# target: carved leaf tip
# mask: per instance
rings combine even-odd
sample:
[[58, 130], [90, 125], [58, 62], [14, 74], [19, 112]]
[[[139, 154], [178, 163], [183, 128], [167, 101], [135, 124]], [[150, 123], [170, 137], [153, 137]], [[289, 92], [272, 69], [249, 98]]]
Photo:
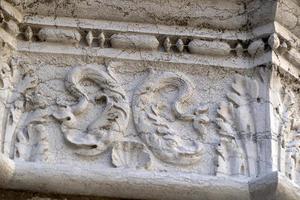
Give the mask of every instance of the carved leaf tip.
[[218, 109], [217, 110], [218, 117], [223, 119], [223, 120], [228, 122], [231, 123], [232, 121], [232, 111], [233, 107], [232, 103], [226, 104], [225, 102], [221, 102], [221, 103]]
[[240, 96], [246, 97], [248, 94], [250, 98], [258, 98], [259, 94], [259, 89], [258, 82], [255, 80], [248, 77], [246, 77], [242, 76], [238, 74], [235, 76], [235, 80], [233, 84], [232, 83], [232, 88], [235, 93]]

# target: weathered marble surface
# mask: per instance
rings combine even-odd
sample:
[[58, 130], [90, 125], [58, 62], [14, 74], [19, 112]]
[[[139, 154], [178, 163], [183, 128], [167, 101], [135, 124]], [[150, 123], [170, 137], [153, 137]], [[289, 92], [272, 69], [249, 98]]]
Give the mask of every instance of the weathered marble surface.
[[261, 0], [250, 1], [246, 0], [162, 1], [61, 1], [2, 1], [0, 16], [0, 36], [1, 40], [0, 63], [0, 181], [1, 188], [31, 190], [40, 192], [142, 199], [262, 199], [300, 199], [300, 83], [299, 28], [298, 21], [299, 1]]
[[1, 200], [122, 200], [120, 199], [105, 198], [99, 197], [95, 197], [79, 196], [69, 195], [51, 194], [44, 194], [33, 192], [28, 192], [30, 191], [24, 192], [25, 191], [6, 190], [0, 189], [0, 196]]

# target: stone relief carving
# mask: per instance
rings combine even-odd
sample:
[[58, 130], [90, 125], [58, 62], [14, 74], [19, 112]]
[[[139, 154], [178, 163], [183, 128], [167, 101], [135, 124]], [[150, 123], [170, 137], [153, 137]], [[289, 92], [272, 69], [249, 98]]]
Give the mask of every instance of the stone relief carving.
[[132, 141], [121, 141], [115, 143], [112, 150], [112, 162], [114, 166], [124, 168], [134, 168], [138, 169], [143, 168], [147, 169], [150, 167], [151, 161], [150, 155], [147, 152], [145, 145], [141, 143]]
[[[1, 137], [2, 147], [1, 151], [13, 158], [28, 161], [47, 161], [48, 155], [48, 142], [49, 138], [46, 126], [47, 121], [55, 119], [59, 121], [61, 130], [67, 142], [76, 147], [75, 153], [88, 156], [98, 155], [112, 147], [112, 164], [116, 167], [124, 168], [149, 169], [151, 164], [150, 150], [154, 156], [165, 163], [182, 166], [197, 164], [201, 159], [208, 120], [208, 107], [203, 105], [194, 107], [195, 101], [192, 97], [196, 87], [191, 80], [182, 73], [151, 70], [143, 83], [135, 89], [132, 102], [133, 118], [134, 123], [142, 142], [130, 141], [123, 135], [129, 122], [130, 105], [125, 93], [118, 81], [110, 70], [101, 65], [92, 65], [73, 67], [67, 74], [64, 80], [65, 88], [75, 99], [68, 105], [55, 105], [33, 106], [34, 92], [39, 81], [29, 67], [18, 62], [9, 65], [1, 62], [1, 99], [5, 106], [1, 107], [4, 121], [4, 127]], [[232, 91], [226, 95], [228, 100], [221, 103], [217, 112], [216, 124], [219, 128], [220, 144], [217, 149], [218, 157], [218, 165], [217, 174], [255, 176], [258, 172], [257, 138], [256, 116], [260, 85], [257, 80], [246, 76], [236, 75], [232, 84]], [[297, 126], [294, 122], [295, 98], [292, 91], [284, 89], [279, 97], [279, 107], [275, 109], [281, 121], [279, 125], [279, 143], [284, 149], [280, 149], [286, 175], [296, 182], [298, 181], [299, 163], [299, 146], [297, 142], [299, 138]], [[98, 89], [96, 93], [90, 94], [82, 83], [86, 80], [92, 82]], [[91, 121], [83, 125], [81, 122], [92, 109], [99, 109], [98, 114], [85, 118]], [[22, 71], [15, 69], [21, 66]]]
[[[122, 139], [123, 133], [128, 125], [129, 115], [129, 104], [124, 91], [112, 74], [112, 73], [99, 68], [99, 67], [86, 66], [84, 67], [74, 67], [67, 75], [65, 81], [65, 86], [68, 91], [78, 99], [78, 102], [70, 106], [62, 106], [52, 115], [61, 122], [61, 128], [66, 140], [77, 147], [76, 153], [83, 155], [97, 155], [103, 152], [116, 141]], [[80, 116], [85, 114], [89, 110], [88, 107], [90, 103], [94, 106], [99, 103], [104, 104], [104, 107], [100, 115], [95, 117], [95, 118], [86, 128], [80, 127], [78, 123]], [[80, 82], [86, 79], [95, 83], [100, 89], [99, 93], [95, 94], [91, 99], [80, 84]]]
[[233, 117], [234, 113], [234, 108], [231, 102], [227, 104], [226, 102], [222, 102], [218, 110], [218, 118], [216, 118], [216, 122], [219, 128], [220, 142], [217, 148], [218, 161], [217, 168], [217, 175], [223, 174], [226, 175], [245, 175], [245, 170], [246, 164], [244, 155], [242, 151], [242, 145], [238, 137], [238, 132], [235, 130]]
[[[36, 78], [32, 74], [32, 73], [29, 69], [13, 60], [11, 64], [1, 62], [1, 86], [2, 84], [1, 93], [1, 118], [3, 126], [2, 127], [1, 139], [2, 147], [2, 152], [12, 158], [14, 157], [14, 145], [17, 133], [20, 129], [20, 125], [29, 112], [28, 103], [26, 99], [26, 95], [28, 91], [36, 86]], [[23, 68], [24, 73], [20, 73], [20, 70], [17, 70], [17, 67]]]
[[278, 170], [282, 172], [293, 181], [299, 184], [300, 182], [300, 165], [299, 161], [300, 139], [299, 134], [300, 130], [299, 115], [297, 108], [299, 103], [294, 89], [292, 88], [298, 84], [294, 82], [291, 84], [285, 84], [282, 80], [283, 75], [276, 71], [272, 74], [273, 86], [273, 99], [274, 110], [273, 114], [276, 121], [274, 119], [275, 133], [277, 134], [278, 160]]
[[300, 121], [298, 120], [296, 121], [295, 121], [292, 127], [292, 131], [287, 144], [286, 145], [285, 164], [286, 165], [285, 167], [286, 171], [285, 172], [288, 177], [296, 183], [300, 185]]
[[1, 135], [1, 152], [7, 155], [11, 158], [19, 159], [27, 161], [46, 160], [47, 158], [47, 135], [44, 126], [41, 124], [46, 121], [51, 114], [48, 109], [42, 110], [32, 102], [32, 98], [34, 98], [34, 90], [37, 85], [37, 79], [30, 68], [26, 63], [19, 62], [18, 60], [12, 60], [10, 64], [1, 62], [1, 81], [2, 85], [1, 92], [1, 120], [3, 125]]
[[[154, 35], [151, 29], [146, 29], [146, 34], [140, 33], [134, 28], [128, 33], [120, 32], [117, 30], [106, 30], [105, 31], [99, 29], [83, 27], [78, 28], [71, 25], [67, 28], [58, 25], [45, 27], [38, 25], [34, 27], [28, 26], [21, 26], [13, 20], [5, 21], [6, 26], [2, 27], [8, 32], [12, 34], [16, 37], [23, 36], [19, 38], [32, 43], [41, 42], [47, 42], [63, 44], [73, 44], [77, 46], [104, 48], [126, 49], [128, 50], [133, 49], [145, 51], [162, 51], [174, 54], [175, 53], [195, 54], [217, 56], [227, 56], [234, 55], [233, 52], [240, 56], [248, 56], [253, 57], [260, 56], [271, 48], [275, 51], [278, 47], [283, 48], [287, 45], [283, 41], [281, 45], [277, 35], [271, 34], [268, 41], [263, 41], [263, 38], [240, 39], [237, 38], [224, 40], [220, 41], [218, 37], [213, 41], [207, 39], [207, 37], [198, 37], [193, 36], [188, 38], [179, 34], [172, 35], [158, 34]], [[127, 27], [132, 27], [129, 23]], [[162, 40], [159, 38], [165, 38]], [[266, 48], [268, 45], [270, 48]]]
[[[277, 137], [278, 141], [278, 156], [279, 160], [278, 165], [279, 170], [283, 170], [285, 164], [284, 161], [286, 159], [283, 159], [285, 154], [284, 149], [288, 145], [286, 144], [288, 141], [290, 136], [289, 136], [292, 130], [292, 121], [295, 110], [295, 100], [294, 102], [295, 97], [293, 93], [288, 90], [284, 91], [284, 89], [282, 94], [278, 94], [280, 95], [280, 104], [275, 109], [280, 121], [278, 125], [278, 133]], [[287, 171], [285, 173], [289, 174]], [[279, 93], [281, 93], [280, 91], [279, 89]]]
[[48, 137], [46, 129], [42, 124], [29, 124], [27, 127], [17, 133], [16, 144], [15, 158], [20, 159], [26, 161], [43, 161], [47, 160], [48, 142]]
[[232, 92], [227, 93], [228, 102], [222, 102], [217, 112], [218, 116], [216, 119], [216, 123], [219, 128], [220, 142], [216, 152], [219, 154], [217, 174], [235, 175], [256, 176], [258, 171], [257, 160], [256, 133], [257, 133], [255, 120], [257, 108], [257, 101], [259, 97], [259, 85], [257, 81], [246, 76], [236, 75], [233, 83], [232, 84]]
[[[188, 133], [183, 129], [176, 127], [176, 121], [190, 122], [193, 126], [194, 130], [198, 133], [201, 139], [206, 133], [206, 126], [209, 121], [207, 114], [208, 114], [208, 106], [200, 106], [191, 111], [184, 112], [183, 109], [184, 105], [189, 105], [195, 87], [191, 81], [186, 77], [183, 74], [171, 72], [158, 72], [151, 70], [150, 71], [149, 75], [141, 86], [136, 89], [133, 96], [132, 106], [134, 122], [136, 128], [142, 140], [150, 149], [156, 157], [165, 162], [177, 165], [190, 165], [198, 162], [201, 158], [203, 151], [200, 141], [188, 137]], [[167, 97], [163, 97], [163, 100], [155, 100], [159, 96], [163, 96], [163, 89], [168, 87], [170, 87], [178, 91], [175, 98], [171, 99], [169, 104]]]

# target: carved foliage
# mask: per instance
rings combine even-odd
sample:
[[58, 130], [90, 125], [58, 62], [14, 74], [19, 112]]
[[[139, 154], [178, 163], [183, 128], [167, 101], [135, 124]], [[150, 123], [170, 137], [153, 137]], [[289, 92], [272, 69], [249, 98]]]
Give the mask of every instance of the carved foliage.
[[[151, 71], [142, 86], [136, 89], [134, 93], [132, 106], [135, 126], [141, 138], [151, 150], [156, 157], [165, 162], [173, 164], [184, 165], [194, 164], [200, 160], [203, 150], [199, 141], [185, 138], [187, 137], [183, 130], [177, 130], [173, 122], [177, 120], [185, 122], [189, 122], [193, 124], [194, 128], [198, 133], [201, 138], [206, 132], [205, 126], [209, 121], [207, 116], [208, 108], [205, 106], [195, 108], [194, 111], [183, 113], [183, 105], [191, 102], [191, 98], [195, 88], [189, 79], [182, 74], [170, 72], [157, 72]], [[171, 105], [166, 105], [166, 102], [163, 102], [155, 100], [155, 95], [161, 95], [161, 90], [167, 87], [174, 87], [178, 92], [174, 100], [172, 99]], [[163, 109], [168, 106], [170, 107], [170, 113]], [[173, 115], [176, 119], [170, 119]]]
[[0, 115], [2, 126], [0, 140], [1, 151], [12, 159], [13, 158], [27, 161], [44, 160], [47, 158], [47, 139], [45, 133], [44, 128], [41, 124], [46, 117], [50, 115], [48, 110], [41, 111], [37, 105], [32, 106], [30, 100], [32, 96], [31, 93], [37, 85], [37, 79], [27, 63], [22, 62], [13, 58], [10, 64], [2, 63], [0, 64], [1, 70], [1, 87], [0, 94], [1, 98]]
[[[12, 60], [11, 64], [1, 63], [1, 80], [2, 84], [1, 93], [1, 118], [3, 126], [1, 136], [2, 152], [7, 155], [11, 158], [13, 158], [15, 153], [15, 140], [17, 136], [19, 131], [23, 131], [23, 130], [28, 124], [22, 122], [29, 122], [27, 119], [30, 110], [26, 96], [27, 96], [28, 91], [34, 89], [37, 84], [37, 80], [28, 66], [24, 63], [22, 63], [17, 60]], [[31, 157], [30, 152], [27, 157]], [[26, 154], [20, 154], [21, 157]], [[27, 151], [31, 152], [30, 150]]]
[[300, 185], [300, 125], [299, 127], [300, 124], [298, 120], [293, 126], [293, 129], [290, 134], [291, 134], [287, 143], [286, 146], [285, 158], [283, 158], [281, 159], [285, 159], [285, 173], [289, 178], [295, 182]]
[[112, 162], [114, 166], [122, 168], [138, 168], [136, 169], [143, 168], [147, 169], [150, 167], [150, 163], [151, 159], [149, 154], [146, 151], [144, 144], [136, 142], [130, 141], [123, 141], [121, 142], [117, 142], [114, 146], [112, 150]]
[[293, 133], [292, 138], [291, 136], [289, 142], [287, 145], [287, 150], [286, 157], [289, 157], [289, 159], [287, 163], [290, 163], [291, 170], [289, 176], [293, 181], [299, 185], [300, 185], [300, 122], [299, 117], [298, 119], [294, 121], [292, 128], [293, 130], [292, 135]]
[[30, 124], [25, 128], [17, 134], [16, 145], [16, 158], [18, 158], [25, 161], [35, 161], [39, 160], [40, 161], [47, 160], [47, 156], [46, 152], [48, 151], [48, 136], [45, 127], [41, 124]]
[[[296, 183], [300, 184], [300, 134], [299, 112], [297, 108], [299, 104], [296, 91], [297, 93], [299, 87], [297, 81], [296, 83], [293, 79], [291, 83], [288, 77], [283, 74], [280, 74], [280, 72], [275, 71], [272, 76], [273, 80], [273, 99], [272, 99], [274, 107], [274, 118], [273, 122], [274, 128], [274, 132], [277, 133], [278, 161], [278, 170], [286, 174], [286, 176]], [[283, 82], [282, 77], [285, 77], [284, 81]]]
[[242, 152], [242, 146], [239, 142], [239, 134], [236, 129], [234, 119], [233, 120], [234, 114], [234, 108], [231, 102], [228, 103], [222, 102], [217, 110], [218, 116], [216, 119], [216, 123], [219, 128], [220, 142], [217, 148], [218, 160], [218, 165], [217, 174], [238, 175], [240, 174], [245, 175], [245, 160], [244, 156]]
[[[73, 105], [60, 107], [57, 112], [53, 113], [55, 118], [61, 121], [61, 129], [67, 141], [76, 146], [79, 149], [75, 153], [83, 155], [96, 155], [105, 151], [113, 142], [121, 139], [128, 124], [129, 114], [129, 104], [124, 91], [113, 76], [112, 74], [104, 70], [94, 66], [88, 66], [84, 67], [75, 67], [66, 75], [65, 84], [66, 88], [70, 93], [78, 98], [78, 103]], [[105, 104], [102, 113], [98, 116], [84, 129], [78, 125], [78, 121], [79, 117], [87, 112], [88, 104], [91, 103], [95, 105], [97, 101], [101, 101]], [[100, 92], [95, 95], [94, 99], [90, 99], [81, 86], [80, 82], [86, 79], [92, 81], [100, 88]]]
[[218, 115], [216, 122], [219, 128], [219, 133], [221, 140], [218, 150], [219, 155], [219, 172], [231, 175], [237, 175], [256, 176], [257, 172], [256, 159], [257, 159], [255, 114], [257, 109], [257, 100], [259, 97], [259, 86], [256, 80], [236, 74], [234, 82], [232, 85], [232, 92], [228, 93], [227, 96], [229, 103], [222, 102], [218, 110]]
[[276, 113], [279, 118], [277, 140], [278, 138], [278, 169], [281, 171], [285, 171], [286, 175], [292, 179], [295, 177], [293, 176], [295, 168], [293, 167], [291, 168], [290, 162], [294, 162], [295, 157], [291, 155], [291, 152], [295, 153], [299, 147], [295, 146], [294, 140], [298, 139], [293, 133], [297, 130], [293, 130], [293, 117], [295, 110], [295, 100], [294, 102], [295, 96], [291, 91], [281, 88], [278, 92], [279, 92], [279, 105], [275, 109]]

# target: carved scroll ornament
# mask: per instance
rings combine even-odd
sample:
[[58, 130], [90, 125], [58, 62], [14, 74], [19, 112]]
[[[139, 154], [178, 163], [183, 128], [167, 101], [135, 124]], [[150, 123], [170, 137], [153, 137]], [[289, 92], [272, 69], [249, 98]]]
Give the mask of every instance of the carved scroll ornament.
[[[84, 67], [75, 67], [66, 75], [65, 84], [66, 88], [70, 93], [78, 98], [78, 103], [70, 106], [60, 107], [58, 111], [54, 115], [55, 118], [61, 121], [61, 128], [66, 140], [77, 147], [76, 153], [83, 155], [98, 155], [105, 151], [113, 142], [121, 139], [128, 124], [129, 114], [129, 104], [124, 91], [110, 72], [101, 69], [98, 67], [86, 66]], [[95, 105], [98, 101], [104, 102], [104, 107], [100, 115], [95, 118], [84, 130], [78, 126], [78, 117], [87, 111], [88, 104], [91, 103]], [[100, 92], [96, 95], [95, 99], [90, 99], [80, 84], [82, 80], [89, 80], [95, 83], [100, 88]]]
[[156, 157], [163, 161], [171, 164], [186, 165], [197, 163], [201, 158], [203, 151], [200, 141], [186, 138], [188, 134], [181, 130], [176, 130], [174, 123], [171, 123], [162, 107], [165, 102], [155, 101], [155, 96], [160, 94], [161, 90], [167, 87], [172, 87], [178, 89], [178, 94], [171, 104], [171, 115], [174, 115], [176, 120], [193, 123], [194, 130], [202, 137], [206, 131], [205, 127], [209, 120], [207, 116], [208, 107], [204, 106], [196, 108], [191, 112], [184, 113], [182, 108], [184, 103], [190, 103], [195, 87], [189, 79], [180, 73], [166, 72], [155, 72], [152, 70], [141, 87], [137, 88], [134, 93], [132, 106], [135, 126], [141, 138], [150, 149]]

